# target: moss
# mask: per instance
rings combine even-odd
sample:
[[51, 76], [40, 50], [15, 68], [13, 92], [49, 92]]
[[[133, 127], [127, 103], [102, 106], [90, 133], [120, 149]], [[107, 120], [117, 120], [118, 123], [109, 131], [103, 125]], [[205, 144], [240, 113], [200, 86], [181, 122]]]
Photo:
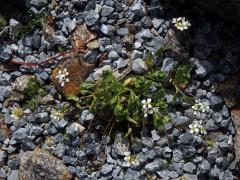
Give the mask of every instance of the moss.
[[26, 100], [27, 105], [30, 109], [35, 110], [38, 106], [41, 99], [45, 94], [46, 96], [46, 90], [43, 84], [39, 82], [36, 78], [31, 78], [28, 83], [27, 87]]
[[0, 14], [0, 27], [6, 26], [7, 24], [7, 23], [6, 19], [2, 16]]
[[29, 32], [34, 31], [34, 30], [39, 28], [40, 30], [42, 27], [42, 23], [45, 21], [46, 17], [46, 16], [41, 14], [37, 15], [36, 14], [28, 13], [28, 23], [21, 28], [17, 31], [17, 37], [20, 38], [25, 37]]

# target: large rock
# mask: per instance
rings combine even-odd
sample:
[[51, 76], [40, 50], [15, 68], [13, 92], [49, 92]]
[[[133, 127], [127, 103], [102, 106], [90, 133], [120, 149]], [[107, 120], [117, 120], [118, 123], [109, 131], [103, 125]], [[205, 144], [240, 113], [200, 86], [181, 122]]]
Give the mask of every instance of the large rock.
[[203, 9], [208, 12], [214, 14], [216, 14], [228, 20], [232, 21], [236, 23], [240, 23], [240, 18], [239, 20], [240, 14], [240, 0], [203, 0], [199, 1], [193, 0], [189, 0], [187, 1], [195, 3], [198, 5]]
[[[86, 79], [93, 70], [95, 66], [95, 64], [89, 64], [84, 61], [83, 58], [80, 57], [80, 59], [76, 58], [74, 55], [69, 58], [65, 60], [53, 70], [51, 78], [56, 89], [65, 96], [67, 97], [70, 95], [75, 95], [79, 94], [80, 86], [82, 82]], [[61, 84], [57, 78], [59, 71], [63, 71], [61, 70], [66, 69], [69, 74], [67, 77], [69, 78], [69, 82], [67, 82], [62, 88]]]
[[39, 148], [37, 148], [33, 151], [29, 151], [25, 152], [21, 155], [20, 160], [19, 179], [22, 180], [43, 180], [41, 179], [48, 180], [70, 180], [72, 177], [71, 173], [67, 170], [67, 168], [63, 163], [63, 162], [52, 155], [47, 151]]

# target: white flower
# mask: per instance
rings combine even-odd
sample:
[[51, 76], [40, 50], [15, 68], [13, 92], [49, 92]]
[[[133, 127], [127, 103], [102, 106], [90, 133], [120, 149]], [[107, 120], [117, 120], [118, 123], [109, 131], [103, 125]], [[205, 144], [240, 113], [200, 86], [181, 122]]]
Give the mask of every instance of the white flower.
[[201, 124], [202, 124], [202, 121], [194, 121], [193, 123], [189, 125], [190, 131], [189, 132], [193, 134], [198, 135], [200, 133], [202, 135], [203, 135], [207, 134], [206, 130], [204, 128]]
[[185, 17], [180, 17], [178, 18], [173, 18], [172, 22], [176, 28], [180, 30], [181, 31], [188, 29], [191, 25], [190, 22], [185, 19]]
[[25, 114], [23, 110], [19, 107], [14, 107], [12, 110], [12, 112], [11, 117], [12, 117], [17, 120], [21, 119], [24, 115]]
[[153, 113], [158, 111], [159, 109], [159, 107], [153, 107], [151, 103], [152, 101], [149, 97], [146, 101], [145, 99], [141, 101], [142, 105], [142, 110], [144, 114], [145, 119], [148, 115], [149, 114], [153, 114]]
[[142, 108], [144, 109], [153, 107], [151, 105], [151, 101], [152, 101], [149, 97], [146, 101], [145, 99], [143, 100], [142, 101], [142, 106], [143, 104]]
[[201, 114], [199, 113], [204, 113], [209, 112], [210, 109], [209, 104], [208, 102], [201, 102], [200, 98], [199, 100], [195, 100], [195, 103], [192, 107], [192, 108], [194, 111], [193, 110], [194, 115], [198, 116]]
[[65, 85], [65, 83], [69, 82], [69, 78], [67, 77], [69, 74], [69, 73], [65, 67], [63, 70], [59, 70], [58, 73], [57, 77], [56, 75], [56, 80], [57, 78], [62, 87], [66, 86]]

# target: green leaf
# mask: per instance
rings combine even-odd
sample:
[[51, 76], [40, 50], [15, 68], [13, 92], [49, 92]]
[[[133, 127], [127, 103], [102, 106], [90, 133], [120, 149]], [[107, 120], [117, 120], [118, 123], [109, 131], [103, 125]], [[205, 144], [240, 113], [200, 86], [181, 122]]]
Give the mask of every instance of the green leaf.
[[128, 132], [126, 133], [125, 138], [129, 138], [128, 137], [132, 132], [132, 128], [128, 128]]
[[112, 105], [116, 103], [118, 99], [118, 96], [114, 96], [110, 101], [111, 106]]
[[182, 64], [184, 65], [180, 65], [177, 69], [176, 73], [173, 79], [173, 83], [177, 85], [187, 85], [191, 77], [191, 72], [194, 66], [190, 64]]
[[70, 94], [70, 95], [67, 96], [68, 101], [69, 100], [72, 100], [76, 102], [79, 102], [80, 101], [79, 97], [78, 97], [75, 95]]
[[128, 119], [128, 121], [132, 123], [137, 125], [138, 124], [137, 121], [136, 121], [130, 117], [126, 118]]
[[152, 65], [154, 61], [154, 58], [152, 52], [148, 52], [146, 59], [146, 64], [148, 65]]

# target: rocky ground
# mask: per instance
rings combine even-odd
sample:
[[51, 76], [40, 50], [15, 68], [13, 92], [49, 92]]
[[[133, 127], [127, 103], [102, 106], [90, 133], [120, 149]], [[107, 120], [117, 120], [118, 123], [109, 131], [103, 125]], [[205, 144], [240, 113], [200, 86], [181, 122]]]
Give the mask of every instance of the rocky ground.
[[[205, 179], [227, 180], [238, 179], [240, 173], [238, 165], [239, 153], [234, 148], [234, 139], [238, 125], [238, 111], [236, 107], [239, 95], [239, 76], [240, 62], [238, 25], [230, 23], [204, 13], [201, 9], [174, 5], [164, 1], [150, 0], [53, 0], [49, 2], [45, 0], [30, 0], [26, 6], [31, 18], [15, 16], [9, 19], [0, 29], [0, 158], [0, 179], [22, 179], [26, 180], [45, 179], [161, 179], [182, 179], [186, 180]], [[136, 75], [144, 73], [149, 69], [145, 60], [149, 51], [154, 54], [158, 49], [167, 45], [173, 47], [173, 53], [166, 54], [159, 64], [159, 69], [169, 74], [183, 58], [190, 64], [194, 65], [190, 83], [185, 89], [186, 93], [190, 94], [196, 98], [195, 104], [191, 105], [184, 103], [179, 100], [174, 101], [173, 94], [169, 93], [165, 97], [171, 122], [164, 124], [164, 133], [160, 133], [151, 126], [147, 126], [142, 129], [141, 136], [136, 136], [134, 142], [124, 138], [124, 134], [120, 131], [115, 133], [115, 138], [111, 137], [111, 132], [104, 132], [106, 125], [99, 120], [97, 115], [88, 110], [78, 111], [65, 97], [79, 92], [79, 85], [84, 81], [96, 81], [101, 79], [104, 70], [112, 70], [120, 79], [131, 73]], [[183, 31], [175, 27], [171, 20], [177, 17], [186, 17], [190, 22], [192, 26]], [[32, 85], [29, 89], [29, 79], [38, 79]], [[71, 109], [70, 113], [63, 114], [66, 107]], [[230, 116], [232, 110], [234, 114], [233, 120]]]

